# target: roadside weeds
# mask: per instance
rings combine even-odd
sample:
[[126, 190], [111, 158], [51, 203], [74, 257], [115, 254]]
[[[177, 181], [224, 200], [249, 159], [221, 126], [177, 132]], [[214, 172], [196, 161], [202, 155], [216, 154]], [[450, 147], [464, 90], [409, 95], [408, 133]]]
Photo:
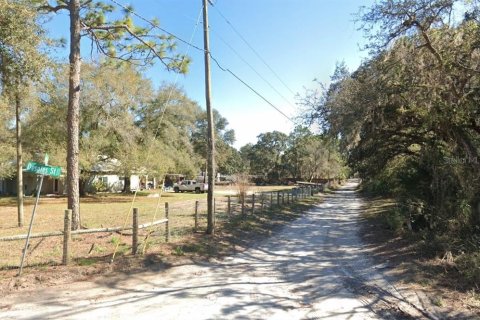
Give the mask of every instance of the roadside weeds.
[[364, 222], [361, 227], [360, 235], [364, 243], [368, 247], [375, 262], [384, 266], [383, 270], [387, 276], [394, 280], [395, 285], [405, 287], [414, 292], [424, 292], [434, 306], [445, 314], [451, 314], [452, 318], [463, 319], [471, 319], [471, 317], [461, 315], [470, 314], [476, 318], [480, 318], [480, 291], [471, 283], [467, 282], [452, 263], [443, 257], [433, 255], [423, 243], [418, 241], [418, 234], [405, 232], [400, 233], [389, 224], [386, 217], [395, 207], [394, 201], [389, 199], [373, 198], [375, 199], [366, 199], [366, 204], [363, 216]]

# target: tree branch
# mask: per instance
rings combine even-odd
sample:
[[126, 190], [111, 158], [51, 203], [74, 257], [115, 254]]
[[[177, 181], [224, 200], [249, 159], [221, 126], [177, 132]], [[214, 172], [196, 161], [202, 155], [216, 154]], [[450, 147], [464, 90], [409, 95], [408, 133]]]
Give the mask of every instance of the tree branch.
[[98, 50], [104, 55], [109, 58], [131, 63], [135, 65], [141, 66], [145, 66], [147, 64], [143, 63], [144, 64], [132, 62], [132, 60], [136, 60], [134, 59], [124, 58], [123, 56], [113, 55], [106, 51], [105, 50], [100, 43], [101, 41], [94, 32], [90, 31], [91, 32], [87, 31], [92, 37], [92, 46], [93, 48], [93, 43], [95, 43]]
[[39, 6], [38, 9], [39, 11], [50, 12], [54, 12], [56, 13], [61, 10], [67, 10], [70, 8], [66, 5], [63, 5], [53, 6], [46, 4], [48, 5]]
[[[171, 70], [170, 66], [165, 62], [165, 58], [159, 54], [155, 48], [150, 44], [144, 40], [126, 25], [105, 25], [93, 26], [89, 26], [82, 22], [84, 26], [82, 29], [88, 32], [93, 35], [97, 31], [108, 31], [122, 29], [126, 31], [134, 38], [148, 48], [151, 53], [153, 53], [169, 71]], [[104, 50], [101, 51], [104, 53]]]

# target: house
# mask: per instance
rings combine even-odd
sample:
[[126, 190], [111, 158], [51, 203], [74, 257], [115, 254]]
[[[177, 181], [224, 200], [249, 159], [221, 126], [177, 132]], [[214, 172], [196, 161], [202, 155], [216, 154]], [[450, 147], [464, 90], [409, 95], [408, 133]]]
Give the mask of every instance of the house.
[[[99, 157], [100, 161], [95, 164], [89, 171], [82, 171], [82, 176], [88, 176], [85, 187], [85, 191], [90, 192], [120, 192], [124, 191], [127, 182], [129, 185], [129, 191], [134, 191], [148, 189], [157, 189], [158, 185], [158, 178], [142, 174], [133, 174], [128, 176], [128, 178], [121, 174], [121, 163], [118, 159], [103, 157]], [[146, 170], [138, 170], [139, 173]]]
[[[66, 186], [64, 180], [65, 176], [61, 176], [59, 179], [45, 176], [42, 184], [41, 195], [53, 194], [57, 195], [66, 194]], [[25, 196], [31, 196], [36, 194], [38, 182], [38, 176], [32, 173], [24, 172], [23, 177], [23, 191]], [[0, 195], [17, 195], [17, 181], [16, 177], [11, 177], [13, 178], [0, 179]]]
[[[118, 159], [110, 158], [105, 158], [98, 162], [88, 171], [85, 170], [81, 173], [88, 176], [85, 188], [85, 191], [90, 192], [121, 192], [125, 189], [126, 178], [119, 173], [121, 165], [120, 161]], [[141, 180], [139, 175], [132, 175], [129, 177], [130, 189], [132, 191], [139, 190], [141, 187]]]
[[[158, 186], [158, 180], [154, 177], [145, 175], [133, 174], [127, 178], [121, 174], [121, 162], [117, 159], [99, 156], [99, 161], [89, 170], [82, 170], [81, 175], [80, 188], [81, 192], [93, 193], [100, 192], [123, 192], [127, 181], [129, 185], [129, 191], [134, 191], [146, 189], [156, 189]], [[49, 194], [62, 195], [66, 194], [65, 170], [63, 170], [64, 175], [57, 179], [45, 175], [42, 187], [41, 194], [45, 195]], [[24, 191], [24, 195], [28, 196], [36, 194], [37, 184], [37, 177], [35, 174], [24, 172], [23, 177]], [[17, 195], [16, 177], [0, 179], [0, 195]]]

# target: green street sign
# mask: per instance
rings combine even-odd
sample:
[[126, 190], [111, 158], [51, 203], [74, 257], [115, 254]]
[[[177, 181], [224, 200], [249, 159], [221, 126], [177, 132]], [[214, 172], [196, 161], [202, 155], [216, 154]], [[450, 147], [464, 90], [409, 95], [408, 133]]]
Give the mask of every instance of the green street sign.
[[51, 166], [45, 165], [35, 162], [29, 161], [26, 166], [25, 171], [27, 172], [34, 173], [40, 175], [45, 175], [50, 176], [56, 178], [60, 177], [61, 173], [61, 167], [57, 166]]

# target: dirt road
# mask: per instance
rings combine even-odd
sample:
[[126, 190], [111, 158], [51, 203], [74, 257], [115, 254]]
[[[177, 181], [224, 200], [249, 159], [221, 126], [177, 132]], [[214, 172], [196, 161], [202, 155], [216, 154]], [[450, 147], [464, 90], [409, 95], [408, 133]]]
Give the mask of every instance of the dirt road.
[[368, 257], [368, 250], [363, 247], [357, 234], [358, 222], [362, 204], [361, 200], [354, 191], [356, 184], [352, 181], [340, 190], [325, 197], [325, 201], [263, 242], [241, 253], [223, 260], [202, 264], [189, 264], [175, 267], [163, 272], [148, 272], [112, 279], [78, 283], [66, 286], [46, 289], [29, 294], [13, 295], [2, 300], [1, 319], [214, 319], [383, 319], [436, 318], [432, 310], [426, 310], [421, 303], [423, 297], [419, 294], [403, 292], [390, 284], [382, 274], [383, 265], [375, 265]]

